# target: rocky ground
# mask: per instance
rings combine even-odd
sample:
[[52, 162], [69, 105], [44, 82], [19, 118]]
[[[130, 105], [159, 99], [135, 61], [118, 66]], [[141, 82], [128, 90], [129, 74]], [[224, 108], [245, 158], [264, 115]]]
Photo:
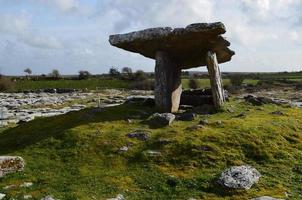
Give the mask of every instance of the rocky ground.
[[116, 105], [122, 103], [126, 100], [129, 95], [147, 95], [152, 92], [136, 91], [131, 91], [127, 92], [116, 90], [105, 90], [100, 93], [83, 93], [79, 92], [63, 93], [58, 94], [56, 93], [45, 93], [47, 92], [39, 93], [0, 93], [0, 127], [3, 127], [33, 120], [38, 117], [48, 117], [60, 115], [70, 112], [74, 111], [78, 111], [87, 107], [104, 107], [112, 105]]

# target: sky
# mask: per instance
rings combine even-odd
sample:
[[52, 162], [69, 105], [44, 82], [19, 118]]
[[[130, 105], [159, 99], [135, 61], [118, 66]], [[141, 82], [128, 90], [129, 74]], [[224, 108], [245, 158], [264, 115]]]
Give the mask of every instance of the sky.
[[[0, 0], [0, 74], [17, 75], [24, 74], [23, 70], [28, 67], [32, 69], [33, 74], [46, 74], [57, 68], [63, 74], [77, 74], [79, 70], [87, 70], [93, 74], [107, 73], [112, 66], [119, 68], [130, 67], [134, 70], [142, 69], [151, 72], [154, 68], [154, 60], [110, 46], [108, 39], [111, 34], [130, 32], [147, 28], [164, 26], [183, 27], [192, 23], [222, 21], [225, 25], [228, 32], [224, 35], [231, 44], [230, 48], [237, 53], [230, 62], [221, 64], [221, 71], [256, 72], [296, 71], [302, 71], [302, 0]], [[205, 67], [193, 69], [203, 71]]]

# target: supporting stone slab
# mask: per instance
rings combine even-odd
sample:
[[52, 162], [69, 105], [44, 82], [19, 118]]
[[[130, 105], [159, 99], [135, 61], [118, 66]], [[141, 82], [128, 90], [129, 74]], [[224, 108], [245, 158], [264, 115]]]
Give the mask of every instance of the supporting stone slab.
[[158, 109], [162, 112], [177, 112], [179, 108], [180, 101], [182, 89], [181, 80], [181, 70], [179, 66], [172, 60], [167, 53], [162, 51], [157, 51], [155, 57], [156, 61], [155, 70], [155, 102]]
[[209, 73], [211, 86], [214, 105], [216, 109], [218, 109], [222, 107], [224, 103], [225, 100], [224, 95], [223, 83], [221, 78], [221, 74], [218, 63], [216, 55], [217, 54], [211, 51], [208, 51], [206, 56], [207, 68]]

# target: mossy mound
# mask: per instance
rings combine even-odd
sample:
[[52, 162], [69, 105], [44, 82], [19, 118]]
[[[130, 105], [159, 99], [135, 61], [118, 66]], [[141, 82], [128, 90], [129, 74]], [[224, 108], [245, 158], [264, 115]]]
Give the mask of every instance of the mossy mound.
[[[302, 109], [283, 107], [274, 105], [252, 106], [242, 102], [231, 100], [226, 107], [232, 108], [232, 112], [221, 112], [211, 115], [200, 115], [192, 122], [176, 121], [170, 126], [158, 129], [152, 129], [143, 121], [153, 113], [152, 109], [136, 105], [122, 105], [101, 110], [89, 109], [51, 118], [43, 118], [5, 130], [0, 133], [0, 155], [13, 155], [22, 156], [26, 161], [25, 171], [15, 174], [9, 174], [0, 180], [0, 191], [17, 200], [25, 194], [31, 194], [35, 200], [50, 194], [59, 199], [69, 200], [82, 199], [80, 200], [103, 199], [122, 194], [128, 199], [187, 199], [191, 198], [202, 199], [221, 199], [243, 200], [265, 195], [284, 198], [286, 193], [290, 195], [290, 199], [301, 199], [302, 191], [301, 181], [302, 177]], [[231, 166], [247, 164], [256, 168], [263, 175], [257, 185], [246, 191], [229, 191], [216, 184], [217, 178], [223, 170]], [[151, 137], [146, 141], [141, 141], [134, 138], [128, 138], [127, 134], [136, 130], [147, 130]], [[34, 186], [27, 188], [15, 188], [8, 190], [1, 189], [9, 185], [19, 185], [25, 182], [33, 182]], [[203, 119], [207, 119], [209, 124], [202, 127], [191, 128]], [[283, 115], [273, 115], [273, 111], [282, 111]], [[120, 151], [121, 147], [128, 147], [128, 151]]]

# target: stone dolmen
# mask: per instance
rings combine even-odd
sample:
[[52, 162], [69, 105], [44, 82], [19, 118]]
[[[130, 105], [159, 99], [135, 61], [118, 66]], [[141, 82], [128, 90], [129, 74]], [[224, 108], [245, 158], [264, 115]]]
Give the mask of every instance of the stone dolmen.
[[227, 47], [231, 44], [226, 39], [220, 36], [226, 32], [225, 26], [220, 22], [214, 23], [200, 23], [188, 25], [186, 28], [177, 28], [173, 29], [169, 27], [152, 28], [140, 31], [123, 34], [111, 35], [109, 39], [110, 44], [128, 51], [139, 53], [144, 56], [156, 60], [155, 71], [155, 99], [156, 105], [162, 112], [177, 112], [179, 108], [181, 94], [182, 90], [181, 79], [181, 70], [202, 66], [207, 66], [210, 78], [214, 105], [216, 108], [220, 108], [225, 100], [220, 70], [218, 64], [230, 61], [232, 57], [235, 53]]

